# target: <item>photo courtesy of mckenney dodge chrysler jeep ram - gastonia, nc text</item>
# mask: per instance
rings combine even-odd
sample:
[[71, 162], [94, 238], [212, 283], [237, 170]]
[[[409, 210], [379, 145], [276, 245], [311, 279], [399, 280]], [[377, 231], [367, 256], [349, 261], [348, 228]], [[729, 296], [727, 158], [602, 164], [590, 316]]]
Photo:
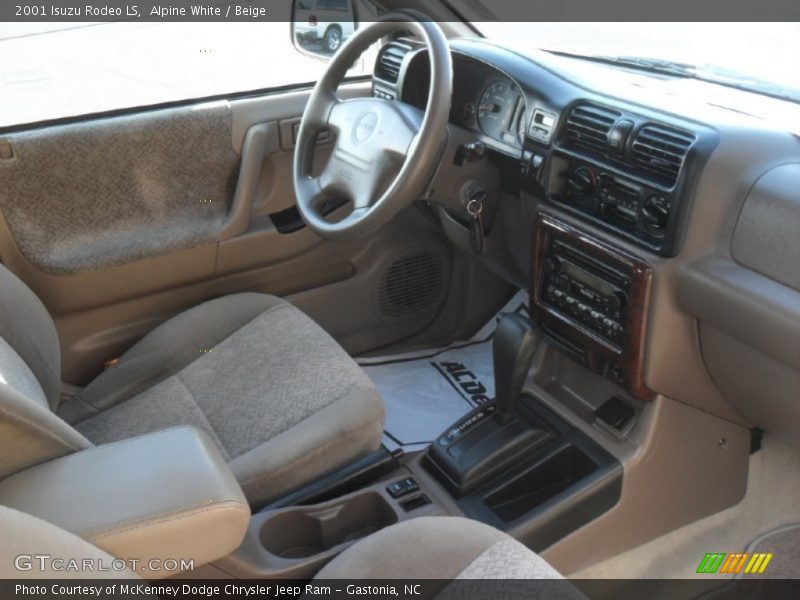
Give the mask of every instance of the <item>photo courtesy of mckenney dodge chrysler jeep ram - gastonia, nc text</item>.
[[652, 5], [621, 0], [249, 0], [25, 3], [0, 5], [0, 598], [312, 598], [560, 600], [797, 598], [800, 593], [800, 9], [796, 0], [680, 0]]

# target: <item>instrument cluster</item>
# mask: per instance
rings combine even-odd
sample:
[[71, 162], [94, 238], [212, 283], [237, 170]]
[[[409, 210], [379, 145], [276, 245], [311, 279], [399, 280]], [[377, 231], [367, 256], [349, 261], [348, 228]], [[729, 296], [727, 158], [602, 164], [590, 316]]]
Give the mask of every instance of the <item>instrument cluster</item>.
[[[530, 117], [526, 108], [525, 98], [519, 86], [508, 76], [486, 64], [463, 57], [454, 56], [454, 71], [453, 94], [450, 122], [474, 132], [487, 144], [501, 151], [518, 156], [522, 148], [527, 123]], [[408, 70], [402, 96], [403, 100], [420, 108], [425, 108], [429, 84], [429, 73], [426, 54], [420, 53], [413, 60]]]

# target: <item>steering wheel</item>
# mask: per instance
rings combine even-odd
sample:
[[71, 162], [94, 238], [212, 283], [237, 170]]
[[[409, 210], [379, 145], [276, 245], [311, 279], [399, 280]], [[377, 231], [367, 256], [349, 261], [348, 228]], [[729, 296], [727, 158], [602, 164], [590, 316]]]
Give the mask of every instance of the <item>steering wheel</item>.
[[[302, 118], [295, 146], [293, 176], [299, 212], [309, 228], [321, 236], [333, 240], [355, 239], [373, 233], [423, 194], [441, 159], [447, 140], [447, 129], [452, 93], [452, 60], [446, 37], [436, 23], [416, 18], [412, 13], [389, 13], [352, 36], [335, 55], [313, 90]], [[387, 35], [398, 31], [410, 31], [426, 43], [430, 62], [430, 85], [427, 107], [424, 112], [401, 102], [375, 98], [339, 99], [335, 92], [352, 63], [372, 44]], [[318, 134], [327, 129], [337, 137], [329, 160], [318, 176], [312, 174], [315, 144]], [[330, 198], [346, 198], [352, 202], [352, 212], [338, 222], [329, 222], [322, 211]]]

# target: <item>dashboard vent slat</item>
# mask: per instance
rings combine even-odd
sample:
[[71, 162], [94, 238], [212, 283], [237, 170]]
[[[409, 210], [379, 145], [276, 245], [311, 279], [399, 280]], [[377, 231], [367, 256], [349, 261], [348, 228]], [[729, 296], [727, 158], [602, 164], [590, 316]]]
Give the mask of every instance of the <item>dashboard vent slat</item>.
[[375, 77], [387, 83], [394, 84], [398, 81], [404, 57], [412, 48], [411, 46], [398, 41], [393, 41], [386, 44], [380, 51], [375, 69]]
[[574, 107], [567, 118], [565, 126], [567, 140], [574, 145], [580, 147], [594, 151], [605, 151], [607, 144], [607, 136], [614, 124], [622, 115], [620, 111], [593, 104], [580, 104]]
[[695, 140], [695, 136], [688, 132], [660, 125], [650, 124], [643, 127], [634, 138], [631, 149], [631, 160], [635, 165], [661, 177], [671, 184], [676, 182], [688, 151]]

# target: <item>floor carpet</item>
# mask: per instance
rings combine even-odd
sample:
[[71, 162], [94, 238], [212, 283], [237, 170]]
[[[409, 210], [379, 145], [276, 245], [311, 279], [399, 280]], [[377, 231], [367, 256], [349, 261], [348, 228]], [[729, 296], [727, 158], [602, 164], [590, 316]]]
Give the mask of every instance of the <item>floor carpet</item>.
[[492, 358], [492, 341], [498, 315], [505, 312], [520, 312], [527, 315], [527, 293], [519, 292], [469, 340], [454, 343], [444, 348], [423, 350], [399, 355], [364, 358], [357, 361], [372, 379], [383, 399], [387, 410], [384, 443], [390, 450], [401, 448], [406, 451], [422, 450], [455, 421], [473, 409], [494, 399], [494, 382]]

